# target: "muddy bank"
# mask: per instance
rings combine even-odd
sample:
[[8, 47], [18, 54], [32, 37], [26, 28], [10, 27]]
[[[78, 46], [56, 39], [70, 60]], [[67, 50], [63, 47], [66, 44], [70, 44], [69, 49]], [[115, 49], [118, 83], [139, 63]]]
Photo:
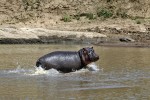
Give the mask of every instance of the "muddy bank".
[[49, 43], [95, 43], [100, 40], [107, 37], [106, 35], [95, 32], [84, 32], [70, 31], [66, 31], [52, 30], [41, 28], [24, 28], [8, 27], [2, 27], [4, 28], [0, 28], [0, 44], [26, 44]]
[[101, 27], [95, 26], [97, 27], [93, 27], [87, 28], [89, 27], [81, 28], [81, 27], [77, 30], [79, 31], [66, 31], [54, 30], [42, 28], [21, 28], [9, 26], [10, 27], [1, 27], [0, 30], [0, 44], [43, 44], [56, 43], [83, 44], [91, 44], [101, 46], [121, 46], [128, 47], [126, 46], [139, 47], [150, 47], [150, 34], [149, 30], [144, 30], [146, 31], [141, 30], [137, 31], [138, 30], [130, 30], [125, 28], [111, 27]]
[[62, 0], [64, 1], [56, 0], [41, 0], [43, 1], [37, 0], [1, 0], [0, 5], [0, 44], [21, 44], [46, 43], [82, 43], [99, 45], [116, 46], [132, 46], [149, 47], [150, 43], [150, 9], [149, 4], [150, 6], [150, 1], [146, 0], [141, 1], [139, 0], [119, 0], [121, 1], [115, 0]]
[[84, 29], [89, 31], [92, 32], [92, 31], [107, 35], [106, 39], [104, 41], [100, 41], [96, 44], [95, 45], [112, 46], [121, 46], [128, 47], [126, 46], [139, 47], [150, 47], [150, 27], [148, 26], [141, 25], [135, 26], [136, 25], [132, 26], [124, 27], [117, 25], [118, 26], [113, 27], [115, 26], [100, 27], [96, 26], [96, 27]]

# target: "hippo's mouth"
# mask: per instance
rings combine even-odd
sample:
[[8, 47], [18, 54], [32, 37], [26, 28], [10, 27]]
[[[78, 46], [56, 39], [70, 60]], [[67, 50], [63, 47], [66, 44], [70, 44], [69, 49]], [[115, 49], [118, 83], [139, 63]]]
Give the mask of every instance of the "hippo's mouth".
[[95, 62], [99, 60], [99, 56], [93, 58], [89, 58], [91, 62]]
[[99, 56], [95, 58], [94, 61], [98, 61], [99, 60]]

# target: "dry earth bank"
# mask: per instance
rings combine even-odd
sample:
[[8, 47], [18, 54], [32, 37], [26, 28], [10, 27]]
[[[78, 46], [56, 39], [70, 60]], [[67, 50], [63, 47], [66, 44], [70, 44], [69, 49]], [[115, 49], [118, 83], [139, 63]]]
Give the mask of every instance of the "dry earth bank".
[[64, 41], [70, 43], [70, 42], [81, 43], [91, 43], [97, 45], [106, 45], [129, 46], [146, 46], [146, 47], [150, 46], [150, 1], [148, 0], [89, 0], [33, 0], [1, 0], [0, 5], [0, 43], [10, 44], [23, 43], [55, 43]]

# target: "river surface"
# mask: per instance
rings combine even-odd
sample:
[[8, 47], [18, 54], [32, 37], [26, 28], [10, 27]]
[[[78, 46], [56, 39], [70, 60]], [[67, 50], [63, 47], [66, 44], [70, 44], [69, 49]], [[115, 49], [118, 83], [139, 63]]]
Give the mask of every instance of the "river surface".
[[67, 50], [76, 51], [86, 46], [84, 45], [71, 45], [59, 44], [57, 45], [0, 45], [0, 100], [150, 100], [150, 48], [146, 48], [110, 47], [94, 46], [95, 50], [100, 57], [100, 60], [96, 62], [96, 65], [99, 70], [97, 71], [89, 71], [85, 69], [75, 72], [64, 74], [60, 73], [53, 69], [48, 71], [43, 71], [45, 70], [35, 68], [35, 63], [38, 58], [43, 55], [53, 51], [62, 50]]

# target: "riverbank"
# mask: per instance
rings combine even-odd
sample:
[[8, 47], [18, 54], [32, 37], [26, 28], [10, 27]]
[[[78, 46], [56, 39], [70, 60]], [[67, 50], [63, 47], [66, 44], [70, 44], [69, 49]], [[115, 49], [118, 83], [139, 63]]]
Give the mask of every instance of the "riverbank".
[[52, 30], [41, 28], [24, 28], [10, 27], [6, 27], [4, 28], [0, 28], [0, 43], [3, 44], [25, 44], [45, 43], [72, 43], [93, 43], [97, 42], [98, 39], [106, 38], [107, 37], [106, 35], [94, 32], [85, 32], [69, 31]]
[[12, 0], [6, 1], [8, 0], [2, 0], [0, 3], [0, 44], [20, 44], [47, 43], [81, 43], [98, 45], [113, 46], [129, 46], [146, 47], [150, 47], [150, 20], [149, 15], [150, 17], [150, 11], [149, 7], [150, 1], [145, 0], [141, 1], [137, 0], [124, 0], [120, 1], [108, 0], [78, 0], [74, 1], [70, 0], [62, 0], [64, 1], [55, 0], [51, 1], [51, 0], [42, 1], [38, 0]]
[[[110, 19], [112, 20], [107, 20], [103, 21], [99, 20], [92, 20], [88, 21], [82, 20], [84, 21], [70, 22], [64, 22], [60, 21], [56, 24], [49, 24], [49, 27], [44, 26], [46, 24], [42, 24], [38, 23], [30, 24], [17, 23], [19, 24], [11, 24], [1, 25], [0, 28], [0, 44], [39, 44], [60, 43], [70, 43], [87, 44], [91, 44], [105, 46], [123, 46], [146, 47], [150, 47], [150, 27], [149, 25], [141, 24], [137, 24], [133, 22], [134, 21], [128, 19], [124, 20], [116, 19], [114, 20]], [[42, 26], [38, 26], [40, 25], [44, 25]]]

